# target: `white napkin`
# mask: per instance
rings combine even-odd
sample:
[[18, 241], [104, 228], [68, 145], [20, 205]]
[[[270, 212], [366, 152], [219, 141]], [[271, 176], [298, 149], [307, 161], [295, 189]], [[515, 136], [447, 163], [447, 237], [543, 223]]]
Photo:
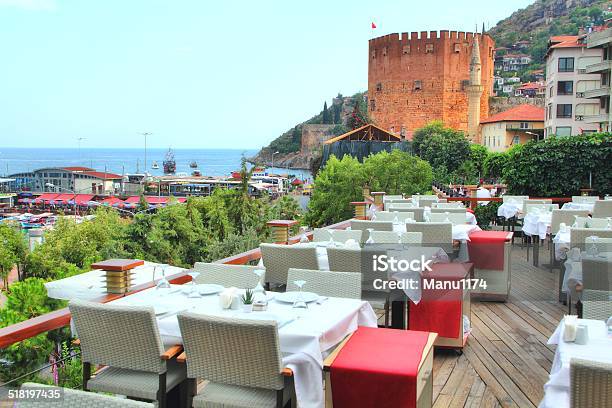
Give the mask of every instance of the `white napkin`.
[[577, 320], [577, 316], [573, 315], [566, 315], [564, 318], [564, 323], [563, 340], [566, 342], [572, 342], [576, 339]]
[[219, 304], [222, 309], [228, 309], [231, 307], [233, 299], [236, 294], [237, 290], [238, 289], [234, 287], [230, 287], [221, 292], [219, 296]]
[[360, 246], [358, 242], [353, 239], [349, 239], [344, 243], [345, 248], [349, 248], [350, 249], [355, 248], [359, 248]]

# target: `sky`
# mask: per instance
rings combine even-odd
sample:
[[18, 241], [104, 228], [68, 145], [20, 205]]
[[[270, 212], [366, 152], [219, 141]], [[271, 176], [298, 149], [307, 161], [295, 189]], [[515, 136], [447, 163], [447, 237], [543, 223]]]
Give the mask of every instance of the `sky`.
[[391, 33], [442, 29], [471, 31], [485, 23], [488, 28], [534, 0], [438, 0], [434, 2], [371, 0], [310, 0], [306, 1], [270, 0], [0, 0], [0, 147], [76, 147], [80, 137], [83, 147], [127, 148], [143, 146], [142, 132], [152, 132], [147, 141], [150, 147], [259, 149], [294, 125], [314, 115], [339, 92], [347, 96], [367, 89], [367, 50], [372, 21], [376, 23], [375, 37]]

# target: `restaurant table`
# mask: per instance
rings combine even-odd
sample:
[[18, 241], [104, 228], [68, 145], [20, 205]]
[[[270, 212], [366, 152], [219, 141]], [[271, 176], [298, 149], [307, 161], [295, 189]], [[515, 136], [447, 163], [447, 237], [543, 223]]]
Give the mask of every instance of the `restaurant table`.
[[572, 342], [567, 342], [563, 341], [564, 324], [562, 320], [548, 341], [548, 345], [557, 345], [550, 373], [549, 379], [544, 386], [544, 397], [538, 408], [570, 408], [570, 361], [572, 358], [588, 360], [607, 363], [612, 363], [612, 337], [608, 334], [605, 322], [596, 320], [578, 319], [578, 324], [585, 324], [588, 328], [589, 342], [585, 345], [579, 345]]
[[[105, 271], [98, 269], [92, 271], [62, 279], [45, 283], [48, 297], [56, 299], [67, 300], [76, 299], [89, 300], [93, 300], [107, 294], [104, 281]], [[132, 277], [132, 286], [148, 283], [153, 281], [162, 277], [162, 269], [159, 264], [145, 261], [144, 265], [136, 267], [130, 271], [134, 274]], [[184, 271], [182, 267], [166, 266], [166, 277]]]
[[274, 300], [275, 293], [271, 291], [267, 311], [246, 313], [239, 310], [230, 310], [222, 309], [219, 304], [219, 294], [209, 295], [198, 298], [188, 298], [184, 291], [191, 289], [186, 285], [172, 285], [172, 289], [159, 289], [151, 288], [111, 302], [116, 305], [149, 306], [168, 312], [157, 317], [158, 325], [161, 337], [165, 345], [182, 344], [181, 334], [176, 314], [181, 311], [240, 319], [275, 320], [279, 326], [279, 334], [280, 348], [283, 355], [283, 364], [293, 370], [296, 393], [299, 407], [324, 407], [324, 398], [322, 382], [323, 359], [333, 347], [339, 343], [348, 335], [356, 330], [358, 326], [377, 327], [377, 318], [370, 304], [362, 300], [330, 297], [320, 303], [310, 303], [308, 309], [294, 309], [290, 303], [284, 303]]
[[555, 258], [560, 261], [566, 258], [566, 254], [570, 248], [570, 240], [571, 234], [569, 228], [565, 228], [567, 229], [563, 231], [560, 230], [553, 239], [553, 243], [555, 244]]
[[514, 217], [518, 215], [518, 214], [522, 209], [522, 203], [516, 202], [503, 202], [498, 208], [497, 215], [504, 218], [509, 219]]
[[551, 212], [533, 212], [526, 214], [523, 220], [523, 227], [522, 229], [525, 234], [531, 236], [539, 236], [540, 239], [545, 239], [549, 231], [551, 226], [552, 216]]
[[[469, 241], [469, 234], [474, 231], [479, 231], [481, 230], [478, 225], [464, 224], [458, 224], [452, 226], [452, 239], [456, 241]], [[406, 232], [406, 223], [398, 223], [393, 225], [393, 230], [396, 232]]]
[[590, 212], [591, 214], [594, 208], [594, 203], [585, 203], [567, 202], [566, 204], [565, 202], [561, 208], [562, 209], [586, 210]]
[[[473, 225], [477, 225], [477, 220], [474, 214], [473, 213], [466, 210], [466, 224]], [[424, 212], [424, 216], [427, 220], [428, 215], [431, 214], [431, 208], [426, 206]]]
[[[578, 259], [567, 259], [564, 265], [565, 272], [563, 278], [562, 291], [566, 293], [570, 293], [571, 297], [575, 299], [581, 299], [581, 292], [576, 292], [576, 286], [581, 285], [583, 281], [582, 264], [582, 260], [589, 257], [593, 258], [586, 251], [582, 251]], [[597, 259], [607, 259], [612, 262], [612, 252], [603, 252], [597, 255]]]

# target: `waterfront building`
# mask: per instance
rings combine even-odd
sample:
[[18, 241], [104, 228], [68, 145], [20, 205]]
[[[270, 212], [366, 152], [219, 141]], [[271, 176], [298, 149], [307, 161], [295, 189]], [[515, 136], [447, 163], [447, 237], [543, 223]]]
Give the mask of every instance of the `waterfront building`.
[[543, 139], [544, 127], [544, 120], [545, 110], [538, 106], [527, 104], [523, 104], [500, 113], [493, 115], [485, 120], [481, 121], [481, 138], [480, 143], [492, 151], [497, 152], [502, 152], [517, 144], [523, 144], [529, 141]]
[[587, 36], [587, 48], [590, 50], [602, 50], [602, 62], [586, 66], [586, 73], [600, 75], [600, 86], [589, 90], [584, 93], [585, 98], [599, 101], [599, 112], [591, 116], [585, 118], [586, 122], [597, 124], [600, 131], [608, 132], [612, 131], [612, 118], [610, 109], [611, 91], [610, 82], [611, 84], [612, 54], [612, 28], [606, 28], [599, 31], [594, 31]]
[[434, 120], [442, 120], [447, 126], [464, 131], [474, 140], [477, 136], [479, 122], [488, 116], [489, 99], [493, 91], [493, 67], [494, 41], [488, 34], [470, 33], [443, 30], [429, 32], [395, 33], [369, 40], [368, 97], [369, 112], [373, 121], [382, 128], [392, 133], [405, 135], [407, 139], [411, 139], [413, 131]]
[[28, 172], [18, 173], [10, 175], [8, 177], [15, 180], [11, 182], [10, 187], [12, 191], [52, 192], [59, 193], [65, 192], [80, 193], [88, 193], [102, 195], [114, 194], [121, 192], [121, 188], [123, 181], [123, 177], [117, 174], [97, 171], [91, 168], [78, 166], [68, 167], [42, 168]]
[[585, 97], [585, 93], [600, 88], [600, 74], [587, 72], [587, 67], [601, 62], [602, 50], [595, 48], [588, 49], [585, 35], [578, 36], [554, 36], [550, 38], [548, 50], [546, 56], [546, 93], [545, 104], [546, 108], [545, 123], [545, 138], [551, 135], [568, 136], [597, 131], [599, 127], [597, 123], [587, 122], [587, 117], [599, 114], [599, 103]]

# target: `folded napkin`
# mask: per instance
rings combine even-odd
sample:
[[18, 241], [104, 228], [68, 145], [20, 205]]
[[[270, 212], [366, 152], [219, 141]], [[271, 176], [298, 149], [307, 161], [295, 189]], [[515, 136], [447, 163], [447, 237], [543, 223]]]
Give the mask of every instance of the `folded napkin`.
[[577, 316], [573, 315], [566, 315], [564, 318], [564, 323], [563, 340], [566, 342], [571, 342], [575, 341], [576, 337], [577, 325]]
[[349, 239], [344, 243], [345, 248], [349, 248], [350, 249], [355, 248], [359, 248], [360, 246], [358, 242], [353, 239]]
[[227, 309], [231, 308], [234, 297], [237, 295], [237, 288], [234, 287], [230, 287], [221, 292], [219, 296], [219, 303], [222, 309]]

